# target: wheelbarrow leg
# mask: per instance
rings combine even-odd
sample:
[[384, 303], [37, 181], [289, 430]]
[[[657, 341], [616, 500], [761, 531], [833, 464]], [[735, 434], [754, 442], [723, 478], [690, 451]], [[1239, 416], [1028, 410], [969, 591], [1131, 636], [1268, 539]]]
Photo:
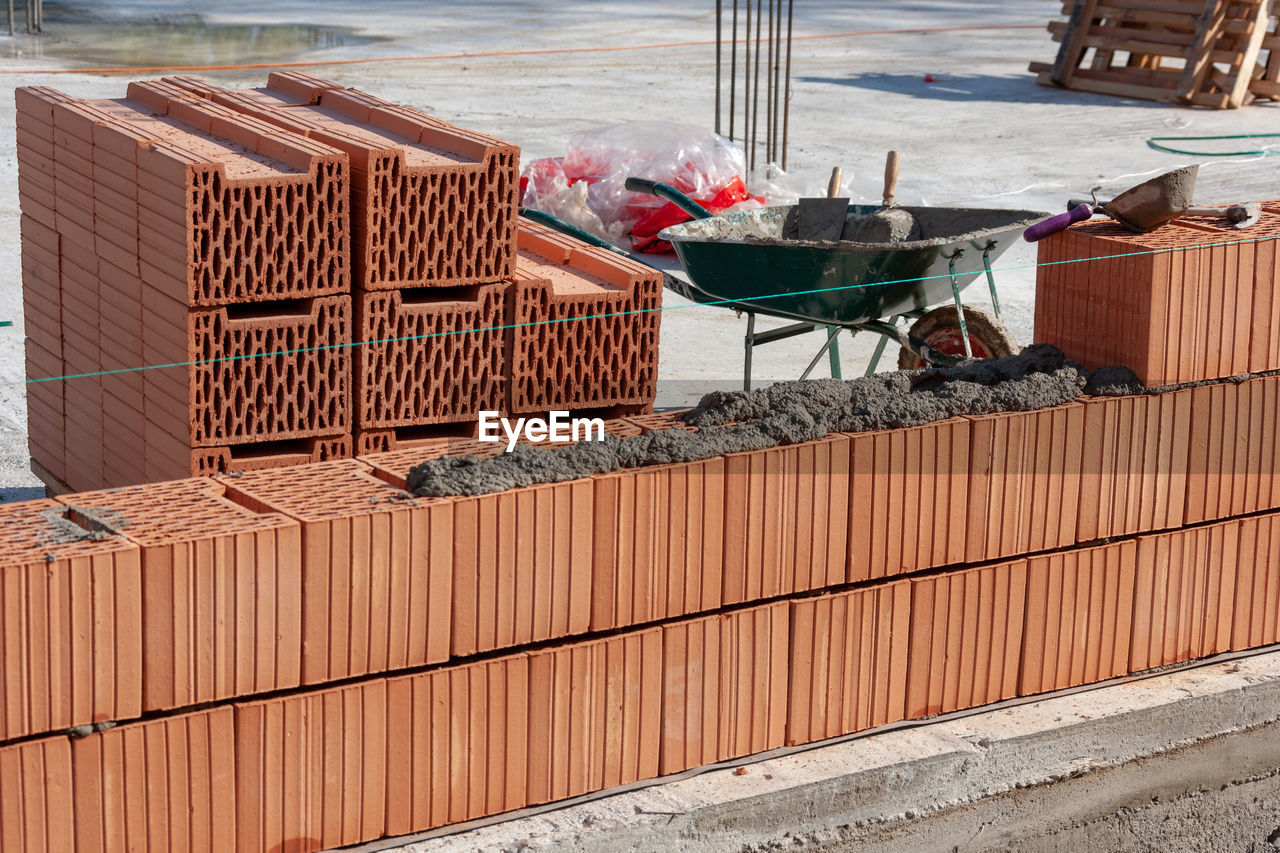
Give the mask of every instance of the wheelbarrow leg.
[[745, 337], [744, 378], [743, 391], [751, 391], [751, 386], [752, 355], [754, 344], [755, 313], [747, 312], [747, 329]]
[[996, 318], [1000, 319], [1000, 306], [990, 262], [990, 254], [991, 244], [989, 244], [983, 253], [983, 263], [986, 276], [992, 301], [993, 309]]
[[957, 250], [949, 259], [949, 266], [950, 278], [954, 301], [957, 309], [957, 314], [962, 340], [965, 357], [972, 358], [972, 350], [968, 335], [967, 325], [960, 297], [960, 289], [955, 269], [956, 261], [962, 256], [962, 251]]
[[839, 327], [826, 327], [831, 334], [830, 343], [828, 350], [831, 378], [842, 379], [839, 350], [839, 341], [834, 338], [838, 333]]
[[[889, 340], [888, 336], [881, 335], [873, 352], [871, 359], [863, 376], [873, 376]], [[888, 323], [892, 325], [896, 325], [899, 316], [894, 316], [888, 319]]]
[[824, 354], [830, 350], [837, 335], [838, 335], [842, 327], [837, 326], [833, 327], [829, 327], [829, 334], [827, 339], [823, 346], [815, 355], [799, 379], [805, 381], [819, 362]]

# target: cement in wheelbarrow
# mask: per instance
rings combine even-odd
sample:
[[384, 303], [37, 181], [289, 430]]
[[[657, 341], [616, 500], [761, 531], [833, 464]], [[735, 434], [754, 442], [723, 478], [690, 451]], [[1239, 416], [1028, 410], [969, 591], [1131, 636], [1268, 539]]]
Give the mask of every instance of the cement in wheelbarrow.
[[[672, 243], [687, 275], [697, 289], [716, 298], [758, 308], [760, 312], [830, 325], [851, 326], [952, 300], [950, 266], [954, 258], [957, 284], [962, 288], [983, 272], [983, 255], [992, 262], [1019, 238], [1024, 229], [1048, 215], [1039, 211], [924, 207], [901, 207], [919, 222], [921, 239], [895, 243], [811, 242], [783, 239], [784, 226], [795, 207], [782, 206], [724, 214], [667, 228], [658, 236]], [[849, 217], [866, 216], [880, 210], [879, 206], [854, 205], [849, 207]]]

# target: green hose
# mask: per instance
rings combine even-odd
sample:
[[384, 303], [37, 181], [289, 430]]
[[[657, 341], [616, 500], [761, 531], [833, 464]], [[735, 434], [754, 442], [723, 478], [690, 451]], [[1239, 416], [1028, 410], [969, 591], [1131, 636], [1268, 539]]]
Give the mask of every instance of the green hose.
[[1201, 152], [1178, 149], [1163, 145], [1158, 143], [1170, 141], [1178, 142], [1187, 141], [1204, 141], [1211, 140], [1273, 138], [1280, 137], [1280, 133], [1267, 133], [1265, 134], [1248, 134], [1213, 136], [1161, 137], [1154, 137], [1147, 140], [1148, 145], [1156, 150], [1176, 154], [1192, 156], [1217, 157], [1260, 155], [1268, 155], [1276, 152], [1267, 149], [1248, 151], [1224, 152]]

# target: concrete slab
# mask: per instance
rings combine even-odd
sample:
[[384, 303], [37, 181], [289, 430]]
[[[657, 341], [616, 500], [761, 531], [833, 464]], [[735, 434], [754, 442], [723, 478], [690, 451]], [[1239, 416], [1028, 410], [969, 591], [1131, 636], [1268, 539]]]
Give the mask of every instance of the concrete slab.
[[425, 840], [386, 841], [357, 849], [431, 853], [482, 850], [624, 851], [642, 849], [728, 851], [876, 849], [917, 853], [934, 850], [1117, 850], [1121, 849], [1272, 850], [1280, 829], [1280, 651], [1269, 652], [1040, 700], [881, 732], [788, 755], [750, 762], [539, 814]]

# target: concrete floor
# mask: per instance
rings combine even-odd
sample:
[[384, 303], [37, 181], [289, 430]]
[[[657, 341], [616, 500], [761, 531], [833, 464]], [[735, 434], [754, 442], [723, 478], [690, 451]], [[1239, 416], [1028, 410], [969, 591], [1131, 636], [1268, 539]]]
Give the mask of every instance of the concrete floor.
[[[123, 4], [86, 0], [70, 11], [47, 5], [47, 38], [0, 39], [0, 68], [11, 85], [51, 85], [82, 97], [121, 97], [128, 81], [159, 74], [41, 73], [41, 69], [83, 67], [111, 59], [137, 66], [246, 61], [292, 48], [201, 37], [197, 19], [214, 25], [322, 22], [368, 41], [293, 53], [304, 60], [453, 56], [313, 68], [313, 72], [518, 143], [526, 160], [563, 153], [569, 136], [581, 130], [637, 118], [713, 125], [715, 57], [711, 44], [634, 49], [638, 46], [690, 41], [715, 42], [714, 3], [529, 0], [513, 3], [490, 0], [358, 3], [344, 0], [263, 4], [237, 0], [214, 4], [143, 0]], [[1187, 158], [1153, 151], [1144, 144], [1152, 135], [1257, 133], [1275, 130], [1280, 101], [1233, 111], [1193, 110], [1038, 87], [1026, 69], [1028, 61], [1052, 59], [1055, 47], [1042, 27], [1059, 9], [1059, 0], [799, 0], [794, 25], [797, 36], [956, 26], [993, 27], [971, 31], [868, 34], [794, 42], [788, 170], [812, 194], [822, 193], [832, 164], [843, 165], [848, 188], [867, 197], [877, 195], [887, 149], [903, 152], [899, 200], [973, 204], [1057, 211], [1067, 199], [1102, 183], [1104, 195], [1183, 163]], [[0, 297], [14, 326], [0, 329], [0, 500], [26, 499], [41, 493], [27, 469], [13, 112], [0, 110]], [[739, 386], [745, 321], [727, 310], [693, 306], [668, 293], [662, 327], [659, 405], [689, 405], [710, 388]], [[1280, 196], [1274, 163], [1263, 157], [1205, 158], [1196, 197], [1203, 204]], [[1029, 342], [1032, 324], [1034, 249], [1022, 243], [1000, 258], [997, 274], [1006, 322], [1020, 342]], [[766, 346], [755, 355], [755, 375], [764, 381], [796, 377], [821, 342], [813, 334]], [[876, 340], [866, 334], [841, 348], [845, 375], [860, 373]], [[260, 85], [268, 69], [198, 73], [229, 86]], [[617, 47], [616, 51], [458, 57], [465, 53]], [[968, 304], [989, 305], [983, 286], [965, 292]]]

